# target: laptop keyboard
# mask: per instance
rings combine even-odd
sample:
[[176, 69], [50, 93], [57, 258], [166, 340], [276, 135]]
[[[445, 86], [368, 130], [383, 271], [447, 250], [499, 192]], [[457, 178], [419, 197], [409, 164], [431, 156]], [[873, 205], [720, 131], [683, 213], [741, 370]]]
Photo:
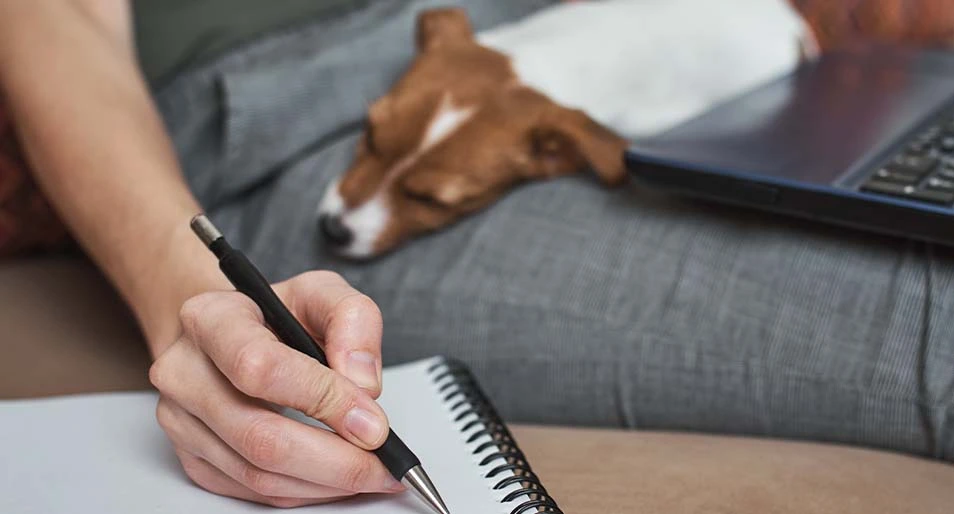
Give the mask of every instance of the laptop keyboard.
[[898, 154], [880, 168], [860, 186], [862, 191], [886, 195], [924, 202], [949, 206], [954, 205], [954, 118], [946, 118], [942, 122], [922, 131]]

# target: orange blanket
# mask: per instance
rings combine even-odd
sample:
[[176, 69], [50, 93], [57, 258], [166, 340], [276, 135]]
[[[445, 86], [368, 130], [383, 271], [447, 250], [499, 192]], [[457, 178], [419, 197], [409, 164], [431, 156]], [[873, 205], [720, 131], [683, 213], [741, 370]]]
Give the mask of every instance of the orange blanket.
[[889, 43], [899, 43], [933, 47], [937, 46], [954, 47], [954, 1], [948, 0], [790, 0], [812, 28], [822, 51], [850, 46], [871, 40]]
[[0, 107], [0, 257], [4, 257], [34, 251], [48, 250], [64, 246], [68, 241], [67, 233], [43, 197], [28, 173], [17, 144], [8, 117]]

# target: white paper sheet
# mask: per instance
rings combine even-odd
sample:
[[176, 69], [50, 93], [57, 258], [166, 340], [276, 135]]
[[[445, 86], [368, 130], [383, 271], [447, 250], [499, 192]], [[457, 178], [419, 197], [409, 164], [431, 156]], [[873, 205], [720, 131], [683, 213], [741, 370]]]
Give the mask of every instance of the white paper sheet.
[[[115, 393], [23, 401], [0, 401], [0, 513], [7, 514], [162, 514], [235, 514], [264, 512], [270, 508], [210, 494], [193, 485], [181, 470], [168, 441], [155, 420], [156, 395], [152, 393]], [[493, 449], [472, 456], [476, 443], [467, 444], [461, 428], [467, 419], [455, 423], [448, 405], [444, 404], [428, 367], [440, 361], [433, 359], [387, 369], [384, 373], [385, 391], [379, 402], [388, 414], [392, 427], [418, 455], [453, 514], [507, 514], [518, 504], [499, 502], [514, 486], [502, 491], [492, 490], [493, 482], [482, 477], [489, 468], [478, 468], [478, 462]], [[409, 492], [397, 496], [373, 495], [331, 505], [302, 508], [294, 512], [361, 514], [429, 514], [428, 508]]]

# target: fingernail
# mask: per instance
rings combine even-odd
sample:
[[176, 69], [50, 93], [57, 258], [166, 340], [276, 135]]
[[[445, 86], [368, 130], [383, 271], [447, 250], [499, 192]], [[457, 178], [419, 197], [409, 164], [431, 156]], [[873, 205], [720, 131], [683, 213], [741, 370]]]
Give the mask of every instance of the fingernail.
[[388, 474], [383, 487], [383, 490], [387, 492], [401, 492], [405, 490], [405, 487], [398, 481], [389, 474]]
[[345, 426], [348, 431], [369, 447], [373, 446], [383, 440], [387, 427], [383, 420], [369, 412], [356, 406], [348, 412], [345, 418]]
[[354, 351], [349, 354], [347, 368], [347, 376], [358, 386], [365, 389], [376, 390], [380, 387], [378, 371], [377, 360], [372, 354], [361, 351]]

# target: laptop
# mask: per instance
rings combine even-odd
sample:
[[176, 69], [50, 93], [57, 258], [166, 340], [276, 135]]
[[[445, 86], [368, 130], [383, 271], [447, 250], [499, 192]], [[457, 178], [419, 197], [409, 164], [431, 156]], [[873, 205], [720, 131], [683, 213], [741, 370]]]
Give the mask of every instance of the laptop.
[[874, 46], [827, 55], [802, 65], [788, 75], [747, 92], [661, 134], [641, 140], [626, 152], [626, 164], [635, 179], [651, 186], [725, 202], [774, 211], [869, 230], [954, 245], [954, 53]]

